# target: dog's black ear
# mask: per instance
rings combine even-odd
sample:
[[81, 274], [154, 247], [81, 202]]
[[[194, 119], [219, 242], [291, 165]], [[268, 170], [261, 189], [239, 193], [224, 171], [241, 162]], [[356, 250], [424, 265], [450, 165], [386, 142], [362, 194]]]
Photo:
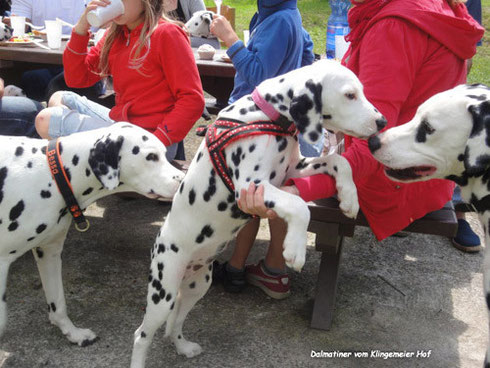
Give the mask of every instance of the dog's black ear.
[[490, 101], [487, 100], [477, 105], [470, 105], [468, 108], [469, 113], [471, 114], [473, 126], [466, 145], [464, 156], [464, 165], [467, 174], [471, 176], [481, 176], [490, 166]]
[[94, 174], [104, 187], [110, 190], [114, 189], [119, 185], [120, 169], [120, 150], [124, 141], [124, 136], [119, 136], [114, 140], [109, 133], [108, 137], [103, 137], [95, 142], [94, 147], [90, 150], [89, 159], [89, 164]]
[[322, 131], [323, 116], [322, 113], [322, 90], [323, 88], [321, 83], [316, 83], [311, 79], [305, 82], [304, 87], [303, 87], [295, 91], [289, 108], [289, 112], [295, 123], [295, 124], [299, 131], [309, 143], [314, 144], [318, 142], [321, 137]]

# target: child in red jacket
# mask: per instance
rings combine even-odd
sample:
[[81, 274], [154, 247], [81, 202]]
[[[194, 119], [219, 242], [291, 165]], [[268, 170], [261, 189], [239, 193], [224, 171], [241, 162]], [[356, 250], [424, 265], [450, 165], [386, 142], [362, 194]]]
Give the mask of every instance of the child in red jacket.
[[187, 35], [177, 22], [171, 20], [163, 15], [163, 2], [159, 0], [123, 0], [125, 8], [124, 14], [114, 19], [102, 39], [93, 47], [87, 50], [90, 26], [87, 20], [87, 13], [97, 7], [109, 4], [110, 0], [92, 0], [75, 26], [63, 55], [66, 82], [71, 87], [84, 87], [90, 85], [108, 75], [112, 75], [114, 88], [116, 95], [116, 105], [110, 110], [72, 92], [61, 91], [54, 94], [49, 102], [49, 108], [42, 111], [36, 118], [36, 129], [42, 138], [53, 138], [77, 132], [108, 126], [117, 121], [128, 121], [143, 128], [156, 135], [167, 147], [167, 159], [174, 159], [177, 147], [200, 116], [204, 108], [204, 98], [201, 82]]

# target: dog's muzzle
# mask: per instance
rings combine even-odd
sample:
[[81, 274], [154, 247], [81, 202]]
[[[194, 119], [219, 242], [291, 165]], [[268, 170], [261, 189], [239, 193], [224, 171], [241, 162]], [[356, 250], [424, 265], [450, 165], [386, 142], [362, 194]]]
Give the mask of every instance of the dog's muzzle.
[[382, 118], [378, 119], [375, 121], [377, 126], [378, 131], [380, 131], [387, 126], [387, 121], [385, 117], [383, 116]]

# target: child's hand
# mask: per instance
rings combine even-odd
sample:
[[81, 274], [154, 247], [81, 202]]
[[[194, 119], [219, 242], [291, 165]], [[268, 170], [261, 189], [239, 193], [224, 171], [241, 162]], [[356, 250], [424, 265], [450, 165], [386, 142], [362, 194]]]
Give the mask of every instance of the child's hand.
[[74, 30], [77, 34], [82, 35], [86, 35], [91, 27], [87, 19], [87, 13], [91, 11], [96, 9], [98, 6], [104, 7], [110, 4], [112, 2], [109, 0], [92, 0], [87, 5], [85, 10], [78, 21], [74, 28]]
[[239, 40], [238, 36], [237, 36], [228, 20], [224, 17], [219, 15], [214, 15], [213, 20], [210, 27], [210, 32], [219, 38], [225, 43], [227, 47], [231, 47], [235, 42]]

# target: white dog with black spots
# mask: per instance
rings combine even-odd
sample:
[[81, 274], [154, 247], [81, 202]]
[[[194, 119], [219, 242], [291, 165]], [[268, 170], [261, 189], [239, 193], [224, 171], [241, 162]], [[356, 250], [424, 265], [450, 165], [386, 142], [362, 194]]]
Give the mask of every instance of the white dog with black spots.
[[[144, 368], [148, 349], [157, 329], [166, 321], [166, 333], [176, 347], [178, 353], [190, 357], [200, 354], [202, 350], [198, 344], [185, 339], [182, 333], [183, 323], [188, 313], [199, 299], [203, 297], [211, 284], [212, 262], [250, 217], [239, 209], [237, 203], [238, 193], [252, 182], [263, 185], [265, 201], [288, 225], [283, 254], [288, 266], [299, 272], [305, 263], [307, 225], [309, 221], [309, 210], [303, 199], [278, 189], [288, 178], [324, 173], [335, 176], [342, 208], [349, 217], [356, 217], [358, 210], [357, 194], [350, 167], [345, 159], [336, 154], [317, 158], [301, 158], [296, 136], [257, 135], [233, 142], [225, 150], [226, 160], [235, 189], [234, 193], [229, 191], [213, 167], [206, 145], [203, 141], [173, 201], [172, 207], [152, 249], [146, 312], [142, 325], [136, 330], [131, 368]], [[335, 61], [322, 60], [314, 64], [265, 81], [258, 86], [258, 92], [275, 110], [294, 123], [308, 142], [315, 143], [321, 138], [322, 128], [344, 132], [357, 137], [367, 138], [385, 126], [387, 121], [365, 98], [361, 84], [353, 73]], [[269, 119], [248, 94], [219, 113], [218, 119], [231, 119], [249, 122]]]
[[[485, 232], [486, 244], [484, 267], [484, 287], [488, 309], [490, 312], [490, 253], [488, 249], [490, 241], [490, 89], [486, 86], [478, 84], [474, 85], [462, 85], [436, 95], [430, 98], [419, 107], [413, 119], [404, 125], [392, 128], [381, 134], [369, 139], [369, 147], [375, 158], [386, 166], [385, 172], [390, 179], [403, 182], [410, 182], [428, 180], [436, 178], [452, 180], [460, 186], [462, 196], [467, 202], [472, 204], [478, 213]], [[490, 368], [490, 344], [487, 353], [485, 367]]]
[[[28, 251], [32, 249], [37, 263], [49, 310], [49, 320], [61, 330], [71, 343], [85, 346], [95, 341], [97, 335], [90, 330], [76, 327], [68, 317], [62, 282], [61, 267], [61, 252], [72, 218], [51, 174], [46, 156], [47, 140], [18, 137], [0, 136], [0, 335], [4, 331], [7, 320], [6, 289], [8, 270], [11, 263]], [[169, 198], [173, 196], [183, 178], [183, 173], [172, 166], [165, 158], [166, 148], [153, 134], [128, 123], [117, 123], [110, 127], [71, 135], [60, 139], [59, 147], [64, 168], [80, 207], [84, 209], [95, 200], [113, 193], [123, 191], [134, 191], [152, 198]]]

